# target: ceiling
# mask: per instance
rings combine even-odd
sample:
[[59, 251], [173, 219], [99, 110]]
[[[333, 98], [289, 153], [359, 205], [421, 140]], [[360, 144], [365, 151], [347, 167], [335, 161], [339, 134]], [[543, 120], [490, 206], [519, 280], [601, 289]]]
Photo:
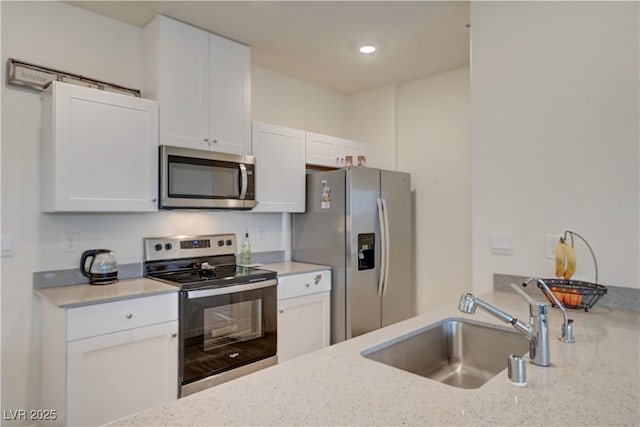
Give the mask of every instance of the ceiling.
[[[158, 14], [166, 15], [251, 46], [252, 63], [346, 93], [351, 93], [389, 83], [398, 83], [460, 67], [469, 63], [469, 35], [466, 25], [469, 21], [469, 3], [464, 1], [209, 1], [68, 1], [67, 3], [141, 27]], [[378, 52], [368, 55], [359, 54], [358, 47], [366, 42], [378, 45]]]

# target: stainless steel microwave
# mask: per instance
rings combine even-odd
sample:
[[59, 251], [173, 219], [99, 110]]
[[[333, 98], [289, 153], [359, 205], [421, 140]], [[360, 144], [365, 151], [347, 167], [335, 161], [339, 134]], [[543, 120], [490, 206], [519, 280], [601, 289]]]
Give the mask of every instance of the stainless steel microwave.
[[255, 196], [255, 170], [256, 160], [255, 156], [223, 153], [161, 145], [159, 159], [160, 163], [159, 172], [159, 208], [164, 209], [242, 209], [246, 210], [254, 208], [257, 204]]

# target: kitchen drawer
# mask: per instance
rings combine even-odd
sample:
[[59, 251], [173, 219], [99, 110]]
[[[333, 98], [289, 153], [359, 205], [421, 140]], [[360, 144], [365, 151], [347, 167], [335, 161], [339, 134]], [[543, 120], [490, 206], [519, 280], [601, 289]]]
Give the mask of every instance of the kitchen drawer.
[[178, 318], [178, 293], [169, 293], [159, 295], [137, 298], [67, 309], [67, 341], [71, 341], [84, 338], [175, 320]]
[[319, 293], [331, 290], [331, 270], [323, 270], [323, 271], [278, 277], [278, 300]]

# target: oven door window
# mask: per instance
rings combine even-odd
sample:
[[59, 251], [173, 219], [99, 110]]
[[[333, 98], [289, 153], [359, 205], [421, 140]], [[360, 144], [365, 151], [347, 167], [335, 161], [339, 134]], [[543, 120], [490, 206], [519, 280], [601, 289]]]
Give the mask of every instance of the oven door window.
[[181, 322], [180, 326], [182, 339], [180, 356], [182, 384], [184, 384], [249, 363], [275, 355], [277, 347], [276, 286], [263, 289], [190, 299], [185, 291], [181, 298]]
[[208, 308], [204, 308], [203, 335], [203, 346], [205, 351], [211, 351], [221, 347], [231, 344], [241, 343], [263, 337], [262, 314], [262, 300], [256, 300], [235, 302], [220, 306]]
[[177, 156], [169, 156], [168, 181], [168, 191], [170, 197], [187, 198], [234, 199], [239, 198], [241, 191], [240, 185], [241, 179], [240, 171], [237, 164], [226, 162]]

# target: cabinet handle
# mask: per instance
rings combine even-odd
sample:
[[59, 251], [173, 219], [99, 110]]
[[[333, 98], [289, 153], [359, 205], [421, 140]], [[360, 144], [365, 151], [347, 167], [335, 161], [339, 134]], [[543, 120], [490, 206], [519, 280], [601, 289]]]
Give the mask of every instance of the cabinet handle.
[[156, 201], [157, 203], [157, 198], [153, 198], [151, 201], [155, 203]]
[[209, 143], [209, 138], [204, 138], [204, 142]]
[[213, 141], [213, 143], [218, 143], [218, 140], [214, 138]]
[[280, 309], [279, 312], [281, 314], [285, 313], [284, 312], [284, 310]]
[[171, 336], [172, 338], [176, 338], [177, 337], [177, 333], [172, 333]]
[[307, 282], [305, 285], [306, 288], [309, 288], [310, 286], [309, 282], [308, 284]]
[[130, 313], [126, 315], [127, 320], [128, 319], [131, 319], [133, 316], [134, 315]]

